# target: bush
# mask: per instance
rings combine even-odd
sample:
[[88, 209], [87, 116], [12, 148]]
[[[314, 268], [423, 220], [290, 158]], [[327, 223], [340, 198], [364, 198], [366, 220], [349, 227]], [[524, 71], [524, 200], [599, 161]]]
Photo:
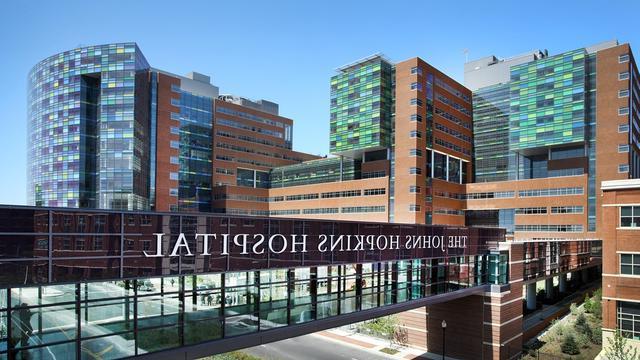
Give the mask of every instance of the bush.
[[585, 315], [582, 313], [580, 313], [577, 317], [574, 325], [577, 331], [582, 332], [586, 326], [588, 328], [587, 320]]
[[550, 329], [547, 334], [548, 339], [551, 341], [557, 341], [563, 337], [565, 331], [565, 327], [564, 323], [560, 323], [557, 319], [553, 319], [555, 320], [552, 320]]
[[579, 311], [579, 308], [578, 308], [576, 303], [571, 303], [570, 307], [570, 311], [572, 315], [578, 315]]
[[602, 343], [602, 331], [601, 327], [596, 327], [598, 326], [594, 327], [592, 331], [592, 335], [591, 339], [592, 343], [596, 344], [597, 345], [601, 345]]
[[575, 339], [573, 335], [569, 334], [564, 339], [562, 344], [561, 345], [561, 351], [566, 354], [572, 355], [576, 355], [580, 353], [580, 351]]

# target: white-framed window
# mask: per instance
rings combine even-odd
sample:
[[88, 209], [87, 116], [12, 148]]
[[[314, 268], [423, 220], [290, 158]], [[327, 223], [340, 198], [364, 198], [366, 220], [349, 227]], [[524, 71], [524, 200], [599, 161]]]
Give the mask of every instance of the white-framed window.
[[422, 90], [422, 88], [421, 84], [417, 82], [413, 82], [410, 86], [411, 90], [415, 90], [420, 91]]
[[421, 132], [416, 130], [412, 130], [411, 132], [410, 130], [410, 138], [420, 138], [422, 137], [422, 133]]
[[629, 108], [627, 107], [621, 107], [620, 109], [619, 107], [618, 114], [621, 115], [628, 115], [629, 113]]
[[620, 72], [618, 75], [618, 79], [621, 80], [625, 80], [629, 79], [629, 72], [625, 71], [626, 72]]
[[410, 71], [411, 75], [412, 74], [422, 75], [422, 69], [418, 67], [412, 67]]
[[170, 159], [170, 163], [173, 164], [179, 164], [179, 157], [177, 156], [171, 156]]
[[422, 151], [419, 149], [410, 149], [409, 157], [410, 156], [415, 156], [419, 157], [422, 156]]
[[170, 172], [170, 180], [179, 180], [179, 176], [177, 172]]
[[640, 302], [616, 301], [617, 307], [617, 326], [621, 333], [621, 335], [627, 338], [638, 339], [640, 338]]
[[179, 141], [170, 141], [170, 147], [173, 148], [178, 149], [180, 148], [180, 144]]
[[419, 186], [411, 185], [409, 188], [409, 192], [412, 193], [420, 193], [421, 191], [421, 187]]
[[618, 132], [621, 133], [628, 132], [629, 130], [629, 125], [627, 124], [619, 124], [618, 127]]
[[627, 144], [619, 144], [618, 147], [618, 153], [628, 153], [629, 151], [629, 145]]
[[625, 63], [629, 61], [629, 54], [622, 54], [624, 55], [619, 55], [618, 59], [619, 63]]
[[640, 227], [640, 206], [620, 206], [620, 227], [626, 227], [633, 228]]
[[416, 204], [410, 204], [409, 207], [409, 211], [412, 212], [419, 212], [421, 208], [420, 205]]
[[415, 167], [411, 167], [409, 170], [409, 174], [414, 175], [421, 174], [421, 168]]
[[620, 164], [618, 167], [618, 173], [622, 173], [629, 172], [629, 165], [627, 164]]
[[636, 275], [640, 276], [640, 254], [620, 254], [620, 274], [627, 275]]
[[176, 196], [177, 198], [178, 194], [178, 189], [176, 188], [170, 188], [169, 191], [169, 195], [172, 196]]
[[624, 98], [629, 96], [629, 90], [627, 89], [623, 89], [625, 90], [619, 90], [618, 94], [618, 98]]

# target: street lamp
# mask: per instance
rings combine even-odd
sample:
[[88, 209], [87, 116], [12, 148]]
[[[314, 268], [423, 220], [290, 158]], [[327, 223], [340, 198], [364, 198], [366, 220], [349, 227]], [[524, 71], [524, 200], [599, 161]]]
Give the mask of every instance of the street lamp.
[[445, 339], [446, 329], [447, 325], [446, 320], [443, 320], [441, 324], [441, 325], [443, 332], [443, 340], [442, 359], [445, 360]]

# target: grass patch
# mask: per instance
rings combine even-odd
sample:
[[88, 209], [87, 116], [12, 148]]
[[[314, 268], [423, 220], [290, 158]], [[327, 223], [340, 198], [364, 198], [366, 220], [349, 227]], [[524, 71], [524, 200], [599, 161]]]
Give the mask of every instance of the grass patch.
[[261, 360], [260, 358], [240, 351], [233, 351], [227, 353], [219, 354], [200, 359], [201, 360]]
[[379, 350], [382, 352], [390, 355], [394, 355], [398, 353], [399, 351], [399, 350], [391, 348], [386, 347]]

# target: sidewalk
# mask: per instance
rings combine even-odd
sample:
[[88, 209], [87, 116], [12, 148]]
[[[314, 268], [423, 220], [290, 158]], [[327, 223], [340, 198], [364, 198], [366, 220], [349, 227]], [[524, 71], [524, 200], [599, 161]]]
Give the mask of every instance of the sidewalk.
[[[426, 354], [421, 350], [395, 344], [391, 345], [389, 341], [358, 333], [354, 331], [350, 331], [339, 328], [322, 331], [314, 334], [316, 336], [321, 336], [329, 339], [373, 352], [379, 355], [384, 355], [391, 359], [425, 359], [432, 360], [439, 359], [441, 358], [434, 355], [431, 357]], [[385, 348], [397, 350], [399, 351], [395, 354], [387, 354], [381, 351], [379, 351]]]

